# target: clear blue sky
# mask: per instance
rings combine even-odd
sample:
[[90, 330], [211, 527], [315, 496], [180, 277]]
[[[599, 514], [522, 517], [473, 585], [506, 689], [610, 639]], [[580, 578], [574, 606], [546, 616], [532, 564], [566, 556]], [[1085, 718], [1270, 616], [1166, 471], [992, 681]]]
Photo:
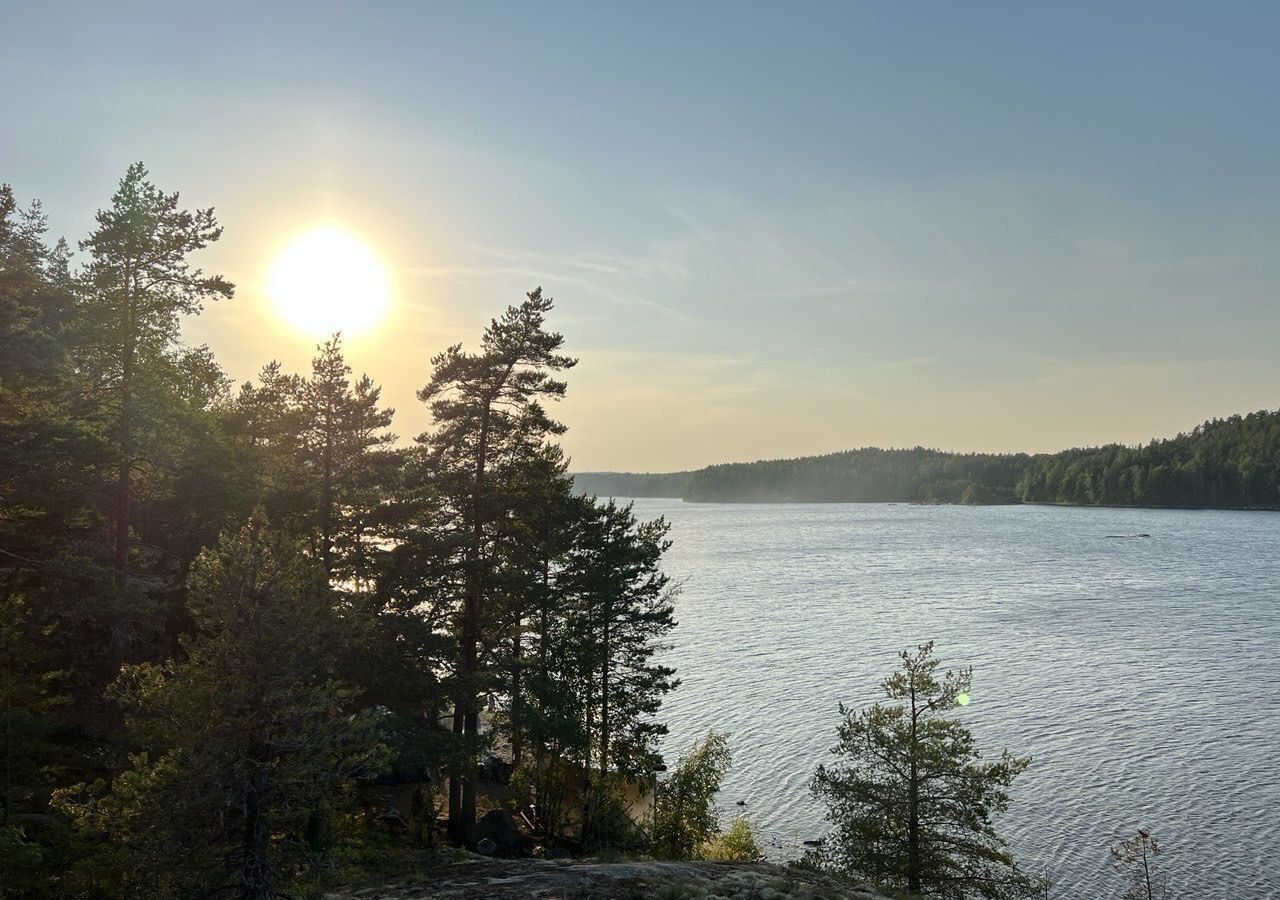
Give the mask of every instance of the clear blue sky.
[[203, 262], [241, 284], [240, 296], [188, 326], [188, 339], [208, 342], [238, 379], [273, 357], [303, 366], [312, 342], [271, 318], [261, 287], [266, 268], [286, 237], [320, 220], [341, 222], [385, 259], [396, 286], [387, 326], [350, 343], [351, 357], [384, 385], [406, 435], [426, 424], [413, 398], [431, 352], [455, 340], [470, 341], [489, 316], [539, 283], [559, 301], [558, 325], [582, 359], [562, 413], [572, 430], [566, 442], [578, 468], [666, 469], [874, 444], [1036, 450], [1173, 433], [1210, 416], [1280, 405], [1280, 222], [1279, 7], [1265, 4], [1097, 3], [360, 3], [72, 4], [4, 1], [0, 89], [0, 175], [23, 198], [42, 197], [56, 232], [80, 238], [130, 160], [145, 159], [159, 185], [219, 211], [227, 237]]

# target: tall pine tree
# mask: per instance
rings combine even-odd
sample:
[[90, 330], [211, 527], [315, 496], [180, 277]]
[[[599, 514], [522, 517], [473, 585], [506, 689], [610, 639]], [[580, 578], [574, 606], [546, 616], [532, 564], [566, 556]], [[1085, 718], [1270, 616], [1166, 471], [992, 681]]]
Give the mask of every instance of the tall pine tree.
[[178, 193], [165, 194], [148, 180], [148, 171], [140, 162], [129, 166], [108, 208], [97, 212], [97, 227], [79, 246], [91, 255], [81, 279], [85, 317], [93, 332], [89, 348], [96, 389], [109, 395], [110, 435], [116, 461], [114, 497], [114, 566], [118, 584], [127, 581], [130, 555], [131, 483], [138, 456], [147, 452], [146, 433], [154, 427], [157, 412], [168, 405], [157, 394], [163, 392], [179, 335], [180, 316], [199, 313], [205, 301], [231, 297], [235, 288], [220, 276], [209, 276], [191, 266], [188, 257], [222, 236], [211, 208], [188, 211], [180, 208]]
[[[478, 353], [467, 353], [457, 344], [432, 359], [432, 378], [418, 394], [433, 415], [433, 428], [418, 439], [427, 454], [436, 492], [445, 499], [454, 520], [447, 526], [462, 539], [463, 569], [454, 623], [457, 638], [454, 731], [465, 743], [479, 741], [479, 697], [489, 681], [484, 669], [485, 658], [500, 638], [493, 625], [503, 617], [492, 605], [494, 574], [499, 563], [496, 552], [497, 533], [510, 506], [510, 478], [526, 458], [539, 451], [549, 437], [563, 433], [564, 427], [547, 415], [540, 401], [563, 397], [566, 385], [552, 376], [577, 362], [559, 353], [564, 337], [545, 328], [545, 317], [554, 304], [537, 289], [488, 325]], [[461, 759], [451, 776], [449, 807], [450, 831], [455, 840], [470, 842], [475, 819], [474, 761]]]

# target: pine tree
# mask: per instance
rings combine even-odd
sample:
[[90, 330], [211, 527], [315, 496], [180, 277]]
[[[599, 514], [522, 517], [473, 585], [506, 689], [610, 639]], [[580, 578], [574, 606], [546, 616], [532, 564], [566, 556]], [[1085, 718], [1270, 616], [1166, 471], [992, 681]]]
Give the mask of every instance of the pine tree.
[[76, 369], [78, 325], [65, 242], [47, 246], [45, 218], [38, 202], [21, 211], [8, 184], [0, 187], [0, 768], [0, 896], [35, 896], [53, 858], [26, 830], [29, 822], [43, 820], [48, 793], [66, 764], [85, 759], [84, 747], [68, 752], [64, 745], [77, 738], [84, 721], [69, 707], [67, 694], [79, 687], [81, 697], [95, 694], [112, 674], [97, 670], [95, 649], [105, 638], [85, 609], [98, 607], [94, 561], [98, 523], [93, 503], [106, 450], [91, 422], [94, 401], [82, 388]]
[[573, 551], [570, 576], [582, 604], [578, 633], [588, 643], [584, 653], [591, 704], [587, 720], [598, 772], [602, 780], [612, 771], [627, 777], [648, 773], [657, 759], [654, 743], [666, 730], [653, 719], [665, 694], [677, 687], [673, 669], [653, 662], [654, 655], [667, 647], [662, 641], [674, 626], [674, 588], [660, 566], [662, 556], [671, 545], [666, 536], [670, 526], [662, 519], [637, 522], [631, 505], [620, 506], [613, 500], [595, 503]]
[[366, 374], [352, 382], [352, 370], [342, 355], [340, 335], [335, 335], [319, 347], [310, 378], [298, 382], [298, 472], [306, 500], [309, 537], [327, 578], [350, 582], [370, 573], [363, 560], [368, 546], [366, 533], [372, 513], [376, 510], [396, 459], [386, 448], [396, 439], [388, 431], [395, 410], [380, 407], [380, 390]]
[[47, 764], [51, 748], [48, 738], [54, 728], [50, 713], [65, 701], [59, 691], [63, 673], [49, 668], [40, 639], [42, 635], [28, 600], [19, 594], [0, 595], [0, 828], [12, 825], [15, 806], [34, 807], [32, 794], [37, 793], [41, 766]]
[[558, 446], [552, 445], [531, 459], [514, 491], [520, 500], [513, 510], [514, 536], [509, 579], [519, 582], [509, 587], [523, 599], [516, 612], [508, 664], [510, 675], [508, 721], [513, 763], [518, 767], [526, 763], [526, 749], [532, 755], [531, 785], [538, 816], [549, 823], [558, 820], [565, 787], [560, 771], [566, 755], [581, 745], [576, 704], [566, 678], [564, 624], [570, 601], [564, 565], [589, 508], [586, 499], [573, 493], [565, 457]]
[[997, 761], [984, 762], [968, 729], [946, 714], [968, 703], [971, 669], [938, 676], [932, 642], [901, 654], [902, 668], [881, 683], [889, 703], [878, 703], [858, 712], [842, 707], [836, 765], [819, 767], [811, 785], [814, 794], [826, 802], [834, 832], [824, 841], [818, 860], [893, 890], [957, 900], [976, 896], [993, 900], [1034, 896], [1039, 882], [1020, 871], [993, 827], [992, 816], [1008, 808], [1008, 788], [1031, 760], [1013, 756], [1006, 750]]
[[76, 308], [67, 268], [68, 251], [62, 241], [51, 249], [45, 244], [46, 221], [38, 202], [20, 211], [10, 186], [0, 185], [0, 351], [0, 543], [7, 555], [0, 559], [0, 572], [25, 560], [38, 564], [47, 562], [73, 537], [84, 537], [89, 529], [89, 498], [95, 492], [97, 471], [103, 460], [103, 444], [86, 420], [92, 406], [76, 379], [74, 357], [77, 335]]
[[58, 803], [85, 829], [112, 837], [120, 893], [169, 897], [225, 888], [244, 900], [275, 897], [283, 874], [298, 864], [296, 841], [310, 812], [333, 780], [372, 774], [385, 764], [385, 750], [375, 741], [371, 716], [352, 716], [345, 710], [353, 692], [334, 677], [342, 630], [319, 571], [294, 545], [269, 531], [261, 518], [257, 518], [201, 555], [192, 571], [189, 604], [196, 631], [183, 639], [183, 654], [162, 664], [126, 666], [113, 690], [129, 712], [129, 733], [143, 749], [105, 788], [63, 792]]
[[565, 594], [558, 587], [558, 573], [574, 537], [574, 529], [584, 501], [572, 493], [572, 480], [567, 474], [567, 461], [559, 445], [551, 444], [531, 456], [513, 482], [510, 492], [515, 501], [506, 533], [504, 579], [506, 592], [518, 598], [513, 608], [511, 645], [508, 652], [507, 723], [513, 765], [522, 765], [527, 740], [539, 743], [540, 737], [527, 732], [538, 730], [538, 705], [545, 700], [554, 702], [547, 689], [550, 666], [551, 631], [555, 616], [561, 613]]
[[180, 209], [178, 193], [165, 194], [148, 181], [148, 172], [140, 162], [129, 166], [108, 209], [98, 211], [96, 230], [79, 245], [91, 255], [81, 279], [85, 315], [93, 331], [91, 367], [97, 380], [96, 389], [110, 393], [111, 438], [116, 459], [115, 495], [112, 513], [115, 522], [114, 563], [117, 582], [122, 585], [127, 581], [130, 551], [131, 483], [133, 468], [144, 445], [141, 433], [166, 404], [158, 401], [179, 333], [179, 316], [199, 313], [204, 302], [232, 296], [234, 287], [220, 276], [209, 276], [191, 267], [187, 256], [218, 240], [222, 232], [210, 208], [192, 212]]
[[[479, 697], [486, 683], [485, 657], [500, 640], [505, 611], [493, 607], [493, 583], [499, 560], [495, 553], [496, 533], [511, 502], [509, 485], [525, 459], [538, 452], [549, 437], [563, 433], [564, 427], [547, 416], [540, 400], [562, 398], [566, 385], [551, 374], [572, 367], [577, 361], [559, 353], [564, 337], [545, 329], [545, 317], [554, 304], [537, 289], [488, 325], [478, 353], [466, 353], [456, 344], [432, 359], [433, 374], [418, 396], [430, 408], [435, 428], [420, 437], [432, 475], [432, 490], [446, 501], [435, 508], [452, 513], [453, 522], [445, 525], [461, 539], [462, 576], [454, 624], [458, 645], [453, 689], [455, 693], [454, 732], [464, 744], [479, 747]], [[454, 840], [470, 842], [475, 819], [474, 763], [464, 758], [456, 764], [450, 780], [449, 829]]]

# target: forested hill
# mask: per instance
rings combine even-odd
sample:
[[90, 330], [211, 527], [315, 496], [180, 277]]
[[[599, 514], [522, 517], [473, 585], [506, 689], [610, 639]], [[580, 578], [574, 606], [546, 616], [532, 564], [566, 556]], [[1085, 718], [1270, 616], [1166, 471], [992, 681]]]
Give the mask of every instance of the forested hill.
[[1109, 445], [1097, 448], [1071, 450], [1037, 458], [1020, 480], [1019, 495], [1024, 502], [1054, 502], [1087, 505], [1124, 505], [1280, 509], [1280, 411], [1261, 411], [1212, 420], [1187, 433], [1139, 447]]
[[1002, 503], [1017, 502], [1017, 482], [1031, 459], [1024, 455], [956, 454], [921, 448], [898, 450], [867, 448], [820, 456], [739, 464], [715, 465], [692, 474], [683, 498], [693, 501], [785, 501], [884, 502], [907, 501], [947, 503]]
[[958, 454], [922, 448], [891, 450], [867, 448], [820, 456], [716, 465], [690, 473], [635, 475], [624, 473], [588, 473], [574, 477], [579, 491], [618, 496], [667, 496], [707, 502], [797, 502], [1056, 503], [1085, 505], [1247, 508], [1280, 509], [1280, 412], [1264, 411], [1208, 421], [1187, 433], [1135, 447], [1120, 445], [1073, 449], [1053, 454]]
[[652, 474], [617, 472], [590, 472], [572, 474], [575, 490], [588, 495], [642, 498], [647, 497], [679, 498], [683, 496], [692, 472], [683, 472]]

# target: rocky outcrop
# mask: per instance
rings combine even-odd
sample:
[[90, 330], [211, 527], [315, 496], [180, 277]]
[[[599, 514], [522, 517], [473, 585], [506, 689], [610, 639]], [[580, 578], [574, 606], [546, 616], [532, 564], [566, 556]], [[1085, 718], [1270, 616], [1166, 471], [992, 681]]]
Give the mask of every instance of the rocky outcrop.
[[490, 859], [472, 854], [456, 854], [429, 867], [421, 877], [326, 895], [326, 900], [512, 900], [547, 900], [566, 897], [589, 897], [598, 900], [633, 900], [644, 897], [661, 897], [667, 900], [885, 900], [884, 896], [865, 886], [827, 874], [762, 863], [731, 863], [656, 861], [617, 862]]

